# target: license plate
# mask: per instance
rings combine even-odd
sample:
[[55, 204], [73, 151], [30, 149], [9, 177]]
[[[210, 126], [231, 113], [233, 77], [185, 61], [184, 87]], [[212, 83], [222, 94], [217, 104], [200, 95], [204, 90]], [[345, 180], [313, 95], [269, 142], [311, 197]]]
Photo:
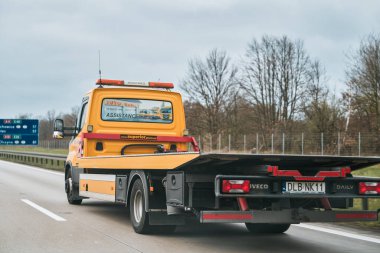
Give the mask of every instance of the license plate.
[[316, 194], [324, 194], [325, 192], [325, 182], [285, 182], [283, 183], [282, 192], [285, 193], [297, 193]]

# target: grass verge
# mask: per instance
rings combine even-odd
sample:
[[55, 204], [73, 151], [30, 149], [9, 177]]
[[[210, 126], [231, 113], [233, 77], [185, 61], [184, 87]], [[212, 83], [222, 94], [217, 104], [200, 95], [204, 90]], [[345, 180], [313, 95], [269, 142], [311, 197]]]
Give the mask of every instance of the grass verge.
[[58, 154], [67, 155], [68, 151], [68, 149], [51, 149], [39, 147], [31, 146], [25, 146], [21, 147], [21, 146], [9, 148], [10, 147], [6, 147], [2, 146], [4, 147], [0, 147], [0, 150], [12, 151], [27, 152], [32, 152], [48, 154]]

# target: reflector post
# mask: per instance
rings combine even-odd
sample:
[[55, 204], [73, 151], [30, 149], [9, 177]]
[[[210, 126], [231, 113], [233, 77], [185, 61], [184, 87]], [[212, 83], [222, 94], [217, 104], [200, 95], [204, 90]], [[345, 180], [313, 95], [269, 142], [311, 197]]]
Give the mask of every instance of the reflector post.
[[250, 181], [248, 180], [223, 180], [222, 183], [222, 192], [227, 193], [248, 193], [250, 189]]

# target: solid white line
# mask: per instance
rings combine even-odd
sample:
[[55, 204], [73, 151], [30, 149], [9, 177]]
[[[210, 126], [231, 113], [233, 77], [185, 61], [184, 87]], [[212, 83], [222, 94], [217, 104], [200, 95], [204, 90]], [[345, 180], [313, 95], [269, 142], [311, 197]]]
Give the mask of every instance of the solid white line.
[[42, 207], [36, 204], [29, 200], [25, 199], [22, 199], [20, 200], [27, 204], [41, 212], [48, 216], [57, 221], [65, 221], [67, 220], [63, 218]]
[[58, 172], [52, 171], [48, 169], [43, 169], [36, 167], [23, 164], [17, 163], [1, 160], [0, 161], [1, 162], [7, 163], [12, 165], [16, 165], [20, 167], [23, 167], [37, 171], [51, 174], [56, 175], [58, 175], [61, 176], [65, 174], [62, 172]]
[[342, 236], [346, 237], [360, 240], [375, 243], [380, 244], [380, 239], [360, 235], [331, 229], [305, 224], [298, 224], [294, 226], [314, 230], [331, 234]]

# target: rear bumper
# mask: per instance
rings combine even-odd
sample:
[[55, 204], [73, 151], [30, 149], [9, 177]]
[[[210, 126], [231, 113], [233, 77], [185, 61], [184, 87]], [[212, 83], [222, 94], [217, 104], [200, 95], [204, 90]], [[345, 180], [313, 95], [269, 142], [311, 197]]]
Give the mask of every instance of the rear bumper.
[[299, 209], [285, 209], [287, 210], [275, 211], [254, 211], [256, 210], [248, 211], [200, 211], [200, 222], [203, 223], [279, 223], [296, 224], [306, 222], [342, 222], [365, 221], [378, 221], [378, 213], [375, 211], [315, 211]]
[[[283, 193], [283, 183], [288, 181], [293, 182], [297, 182], [291, 177], [254, 176], [234, 175], [217, 175], [215, 179], [215, 196], [218, 198], [234, 198], [238, 197], [251, 198], [271, 198], [275, 199], [284, 198], [295, 199], [300, 198], [304, 199], [339, 198], [380, 198], [380, 195], [376, 194], [364, 195], [359, 194], [358, 186], [359, 182], [379, 182], [380, 178], [364, 177], [336, 178], [325, 178], [322, 182], [326, 183], [326, 192], [322, 194], [290, 193]], [[223, 193], [221, 187], [223, 179], [235, 179], [250, 180], [250, 193]], [[317, 182], [313, 180], [308, 180], [304, 182]], [[296, 181], [300, 183], [304, 181]]]

